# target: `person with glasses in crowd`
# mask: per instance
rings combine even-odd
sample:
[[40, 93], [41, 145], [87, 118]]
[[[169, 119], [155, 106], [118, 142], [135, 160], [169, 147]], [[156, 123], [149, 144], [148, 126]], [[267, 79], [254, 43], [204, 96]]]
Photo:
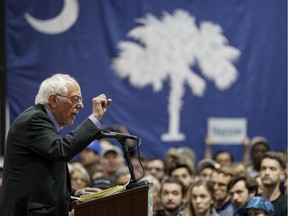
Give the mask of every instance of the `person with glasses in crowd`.
[[96, 188], [85, 188], [75, 191], [71, 189], [71, 182], [67, 165], [67, 162], [84, 149], [94, 140], [101, 138], [99, 129], [100, 123], [99, 121], [105, 113], [112, 100], [107, 98], [102, 94], [92, 99], [92, 114], [71, 132], [64, 136], [59, 135], [60, 130], [65, 126], [72, 125], [80, 110], [84, 108], [80, 86], [74, 78], [66, 74], [55, 74], [42, 82], [35, 100], [35, 105], [27, 109], [17, 117], [10, 127], [7, 139], [4, 160], [3, 184], [0, 193], [0, 216], [48, 215], [59, 215], [63, 216], [68, 215], [71, 195], [78, 196], [85, 193], [101, 191]]
[[161, 183], [166, 177], [165, 169], [165, 165], [163, 161], [159, 158], [150, 158], [152, 159], [148, 159], [145, 165], [145, 175], [151, 175], [157, 179]]

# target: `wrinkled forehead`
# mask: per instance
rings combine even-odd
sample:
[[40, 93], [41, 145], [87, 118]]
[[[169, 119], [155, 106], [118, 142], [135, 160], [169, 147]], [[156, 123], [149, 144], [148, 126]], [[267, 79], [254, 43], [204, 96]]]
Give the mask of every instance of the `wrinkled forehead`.
[[72, 95], [81, 95], [81, 89], [79, 84], [75, 81], [72, 80], [68, 82], [67, 85], [67, 94]]

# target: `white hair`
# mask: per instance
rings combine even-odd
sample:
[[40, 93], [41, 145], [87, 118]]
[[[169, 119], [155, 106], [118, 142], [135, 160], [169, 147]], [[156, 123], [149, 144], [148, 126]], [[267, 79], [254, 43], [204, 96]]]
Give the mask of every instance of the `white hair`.
[[67, 94], [68, 91], [67, 86], [73, 83], [77, 82], [74, 78], [67, 74], [56, 74], [46, 79], [42, 82], [40, 86], [37, 94], [35, 100], [35, 104], [47, 104], [49, 99], [50, 95], [55, 94]]

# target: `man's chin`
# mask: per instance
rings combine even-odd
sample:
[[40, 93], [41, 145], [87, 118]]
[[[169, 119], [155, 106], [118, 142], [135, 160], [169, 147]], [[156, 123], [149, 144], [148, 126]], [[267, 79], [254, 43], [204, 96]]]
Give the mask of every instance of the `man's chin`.
[[178, 210], [178, 207], [171, 207], [173, 206], [166, 208], [166, 211], [170, 212], [174, 212]]
[[73, 125], [74, 121], [72, 122], [67, 122], [64, 124], [59, 125], [64, 128], [64, 127]]
[[[242, 208], [242, 205], [238, 204], [235, 204], [235, 208], [238, 209]], [[245, 206], [244, 205], [244, 207], [245, 207]]]
[[75, 120], [74, 118], [72, 119], [68, 122], [67, 123], [66, 125], [69, 126], [69, 125], [73, 125]]

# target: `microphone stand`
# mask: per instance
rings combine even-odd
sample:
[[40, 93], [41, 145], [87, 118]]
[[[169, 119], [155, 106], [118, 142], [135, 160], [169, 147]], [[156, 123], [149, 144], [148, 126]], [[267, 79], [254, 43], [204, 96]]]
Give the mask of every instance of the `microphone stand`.
[[146, 180], [142, 181], [138, 181], [135, 176], [134, 170], [133, 166], [131, 162], [131, 158], [129, 150], [127, 145], [126, 144], [126, 138], [117, 138], [118, 142], [120, 143], [124, 153], [124, 157], [127, 163], [128, 168], [130, 173], [131, 178], [129, 183], [126, 187], [127, 190], [130, 189], [140, 186], [145, 185], [150, 183]]

